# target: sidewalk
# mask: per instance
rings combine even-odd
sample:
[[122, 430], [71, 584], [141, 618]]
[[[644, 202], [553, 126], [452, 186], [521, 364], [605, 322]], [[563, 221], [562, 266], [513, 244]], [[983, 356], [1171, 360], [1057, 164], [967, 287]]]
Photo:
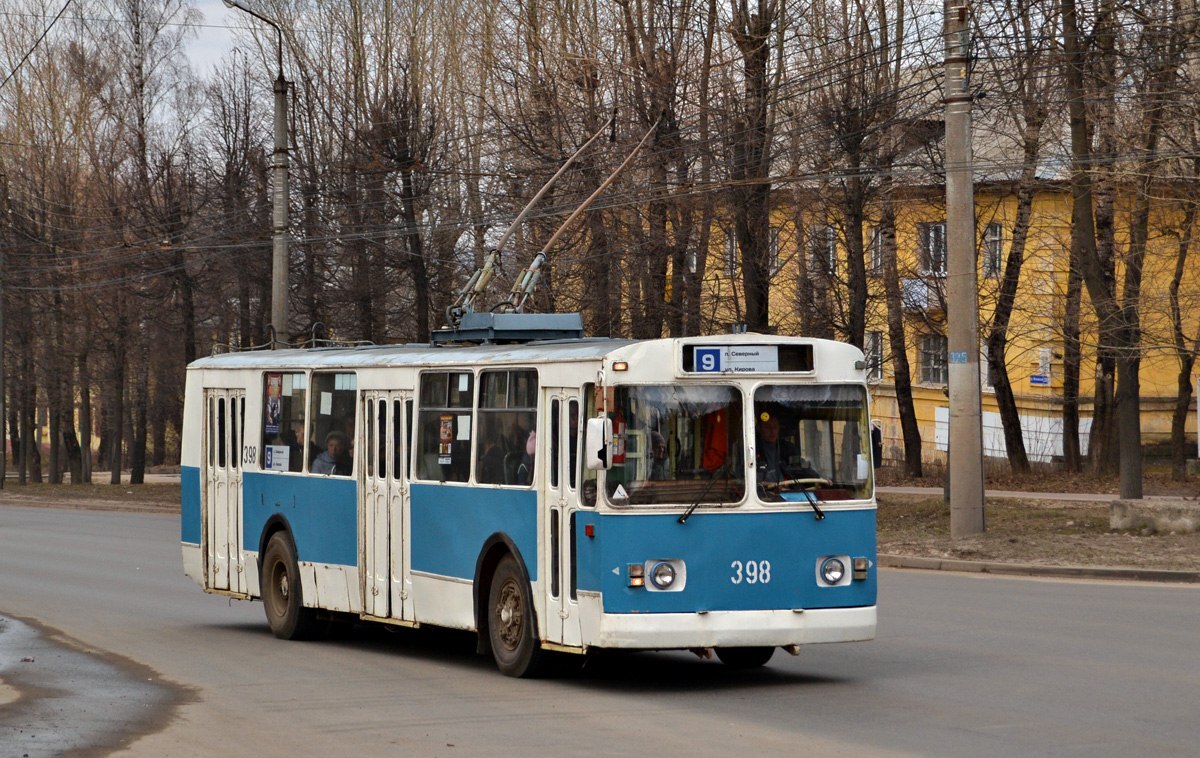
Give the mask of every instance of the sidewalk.
[[[1110, 493], [1106, 494], [1094, 493], [1035, 492], [1000, 490], [985, 490], [985, 497], [1012, 499], [1053, 500], [1080, 502], [1111, 502], [1119, 499], [1119, 495]], [[888, 486], [878, 486], [876, 490], [877, 495], [895, 494], [900, 495], [938, 497], [942, 496], [944, 491], [942, 487]]]

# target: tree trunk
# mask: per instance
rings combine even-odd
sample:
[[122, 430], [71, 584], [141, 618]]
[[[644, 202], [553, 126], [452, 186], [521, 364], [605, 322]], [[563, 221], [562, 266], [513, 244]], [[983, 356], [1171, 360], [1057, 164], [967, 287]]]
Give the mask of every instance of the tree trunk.
[[890, 192], [890, 180], [885, 178], [882, 190], [883, 202], [880, 223], [880, 243], [882, 247], [884, 269], [883, 273], [887, 306], [888, 331], [892, 358], [895, 390], [904, 448], [905, 469], [907, 476], [922, 477], [923, 468], [920, 432], [916, 417], [912, 391], [911, 373], [907, 355], [903, 307], [896, 249], [894, 209]]

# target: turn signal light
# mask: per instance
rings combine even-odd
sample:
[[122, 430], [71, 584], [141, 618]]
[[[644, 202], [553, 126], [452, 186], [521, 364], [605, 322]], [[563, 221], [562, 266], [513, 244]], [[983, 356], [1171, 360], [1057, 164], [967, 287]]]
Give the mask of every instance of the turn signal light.
[[638, 563], [630, 563], [628, 567], [629, 587], [641, 587], [645, 586], [645, 578], [644, 574], [645, 570], [644, 564]]

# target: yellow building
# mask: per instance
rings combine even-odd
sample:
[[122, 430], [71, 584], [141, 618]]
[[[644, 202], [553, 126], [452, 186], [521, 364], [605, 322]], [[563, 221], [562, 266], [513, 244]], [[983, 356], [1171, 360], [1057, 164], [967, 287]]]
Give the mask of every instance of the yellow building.
[[[1022, 421], [1025, 447], [1031, 461], [1051, 461], [1062, 453], [1064, 322], [1068, 273], [1071, 205], [1069, 187], [1048, 181], [1035, 194], [1020, 281], [1008, 334], [1007, 369]], [[936, 187], [896, 201], [896, 243], [910, 373], [924, 459], [942, 460], [947, 440], [948, 400], [946, 395], [945, 282], [946, 243], [944, 197]], [[827, 310], [845, 309], [847, 264], [844, 229], [827, 216], [801, 211], [783, 201], [773, 211], [771, 320], [778, 333], [801, 334], [800, 300], [805, 286]], [[1167, 442], [1176, 395], [1179, 366], [1174, 347], [1169, 291], [1179, 253], [1182, 215], [1178, 203], [1163, 199], [1151, 223], [1141, 300], [1142, 346], [1141, 384], [1144, 445]], [[1000, 183], [976, 188], [984, 448], [986, 455], [1003, 458], [1006, 453], [1001, 423], [983, 352], [1017, 216], [1017, 196], [1012, 184]], [[873, 369], [875, 415], [883, 425], [886, 459], [904, 458], [888, 330], [881, 253], [871, 221], [863, 228], [868, 287], [865, 349]], [[716, 327], [743, 322], [739, 258], [730, 225], [714, 234], [705, 277], [706, 322]], [[1081, 299], [1082, 360], [1079, 390], [1081, 449], [1086, 452], [1096, 378], [1096, 320], [1086, 288]], [[1179, 293], [1184, 328], [1194, 340], [1200, 319], [1200, 254], [1200, 250], [1188, 256]], [[1116, 248], [1123, 251], [1128, 208], [1118, 207]], [[1193, 441], [1196, 433], [1194, 396], [1187, 431]], [[842, 338], [834, 323], [828, 336]]]

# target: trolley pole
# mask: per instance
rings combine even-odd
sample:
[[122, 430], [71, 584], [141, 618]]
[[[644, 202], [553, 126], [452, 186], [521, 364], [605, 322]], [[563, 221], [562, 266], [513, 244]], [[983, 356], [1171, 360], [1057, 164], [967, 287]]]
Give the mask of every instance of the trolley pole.
[[979, 352], [977, 261], [972, 163], [971, 114], [972, 101], [968, 80], [970, 48], [970, 0], [944, 0], [945, 78], [945, 163], [947, 203], [947, 307], [949, 418], [949, 449], [951, 538], [958, 539], [981, 533], [985, 530], [982, 464], [981, 390]]

